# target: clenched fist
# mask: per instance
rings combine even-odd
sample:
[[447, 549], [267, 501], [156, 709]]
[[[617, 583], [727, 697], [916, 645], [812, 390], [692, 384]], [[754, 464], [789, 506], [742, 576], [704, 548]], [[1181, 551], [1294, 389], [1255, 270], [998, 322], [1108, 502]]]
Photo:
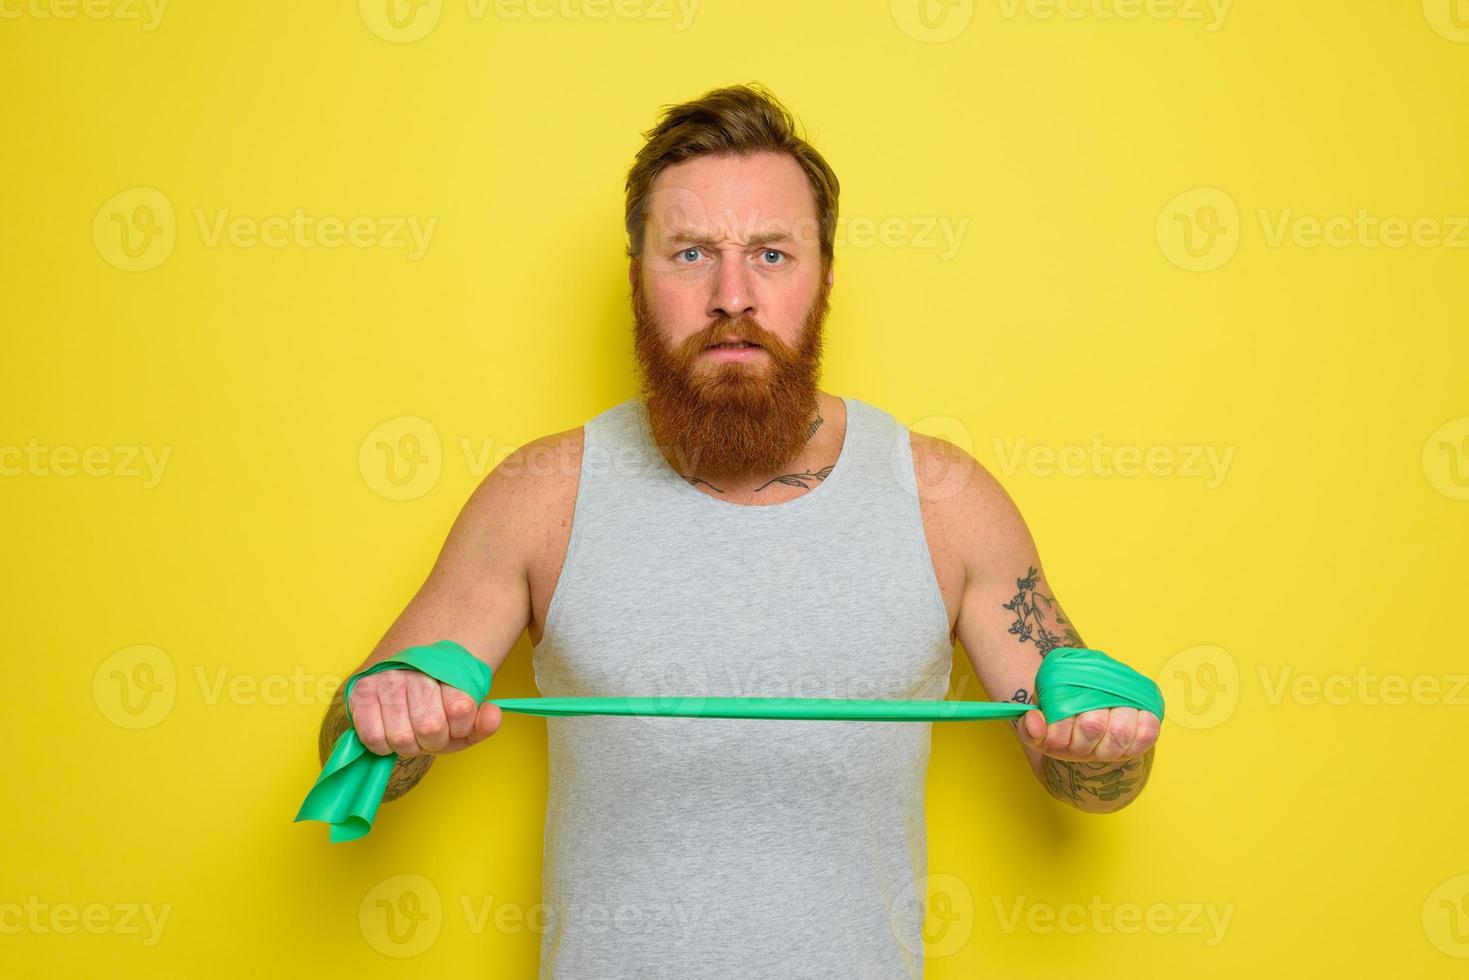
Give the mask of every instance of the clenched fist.
[[352, 687], [350, 709], [352, 722], [359, 739], [368, 750], [378, 755], [396, 754], [403, 758], [455, 752], [476, 744], [495, 733], [503, 722], [500, 707], [488, 702], [478, 705], [462, 690], [444, 684], [419, 671], [403, 669], [389, 669], [360, 678]]
[[1025, 744], [1052, 758], [1076, 762], [1109, 762], [1130, 759], [1145, 754], [1157, 741], [1161, 723], [1159, 718], [1151, 712], [1131, 707], [1115, 707], [1086, 711], [1048, 725], [1039, 709], [1028, 712], [1020, 718], [1019, 734]]

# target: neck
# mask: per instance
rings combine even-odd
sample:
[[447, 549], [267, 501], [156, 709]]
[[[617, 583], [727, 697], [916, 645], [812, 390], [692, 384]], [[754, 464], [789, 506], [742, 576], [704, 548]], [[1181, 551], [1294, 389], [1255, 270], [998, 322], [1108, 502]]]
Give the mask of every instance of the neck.
[[833, 396], [818, 392], [818, 407], [807, 422], [806, 441], [799, 452], [785, 465], [771, 472], [736, 474], [720, 474], [685, 465], [665, 454], [671, 467], [690, 484], [713, 494], [730, 497], [749, 497], [757, 499], [809, 489], [820, 484], [830, 472], [841, 450], [846, 424], [844, 408], [833, 408], [841, 402]]

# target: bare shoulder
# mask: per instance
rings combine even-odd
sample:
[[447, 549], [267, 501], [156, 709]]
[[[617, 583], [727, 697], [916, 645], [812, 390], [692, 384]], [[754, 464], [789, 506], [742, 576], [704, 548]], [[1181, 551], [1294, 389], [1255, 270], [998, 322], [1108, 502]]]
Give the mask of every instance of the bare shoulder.
[[947, 440], [910, 430], [915, 476], [923, 518], [930, 537], [940, 539], [953, 560], [962, 564], [969, 577], [984, 572], [991, 559], [1002, 559], [1029, 541], [1029, 532], [1013, 499], [991, 472], [965, 449]]
[[955, 516], [971, 515], [977, 509], [1000, 506], [1009, 501], [1009, 495], [985, 466], [964, 449], [945, 439], [910, 430], [915, 476], [920, 497], [926, 506], [933, 505], [936, 511], [948, 512]]
[[580, 426], [540, 437], [517, 448], [501, 462], [482, 484], [495, 504], [486, 510], [493, 510], [498, 520], [515, 525], [507, 529], [506, 538], [514, 542], [529, 593], [529, 635], [533, 645], [540, 644], [548, 609], [567, 554], [580, 479], [585, 429]]
[[569, 525], [578, 487], [584, 443], [584, 427], [577, 427], [541, 436], [515, 449], [487, 475], [480, 488], [504, 517], [521, 522], [539, 537], [562, 523]]

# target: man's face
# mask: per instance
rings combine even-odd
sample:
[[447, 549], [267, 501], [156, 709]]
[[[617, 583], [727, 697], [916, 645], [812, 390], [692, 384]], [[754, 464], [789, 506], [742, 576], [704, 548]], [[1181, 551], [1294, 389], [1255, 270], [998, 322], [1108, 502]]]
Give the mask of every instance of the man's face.
[[656, 441], [674, 454], [680, 467], [704, 475], [732, 477], [766, 474], [789, 462], [805, 443], [816, 410], [822, 331], [833, 274], [822, 260], [814, 194], [802, 169], [788, 154], [762, 153], [741, 157], [698, 156], [661, 172], [649, 195], [642, 257], [631, 264], [636, 351], [644, 396]]

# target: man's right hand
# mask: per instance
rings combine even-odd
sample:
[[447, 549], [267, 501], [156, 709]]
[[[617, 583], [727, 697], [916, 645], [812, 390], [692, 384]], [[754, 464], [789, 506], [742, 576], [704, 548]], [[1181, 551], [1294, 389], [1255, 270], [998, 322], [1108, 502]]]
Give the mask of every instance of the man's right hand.
[[378, 755], [396, 754], [402, 758], [452, 753], [476, 744], [494, 734], [502, 723], [502, 711], [489, 701], [476, 706], [472, 697], [459, 689], [442, 683], [417, 670], [393, 669], [371, 674], [353, 684], [350, 707], [352, 722], [359, 739], [368, 750]]
[[[512, 452], [484, 478], [460, 511], [426, 580], [365, 660], [348, 674], [359, 672], [405, 649], [450, 638], [462, 641], [496, 673], [515, 644], [532, 623], [530, 574], [533, 558], [543, 565], [548, 542], [559, 542], [562, 555], [577, 490], [579, 466], [545, 465], [542, 458], [549, 447], [559, 459], [562, 444], [580, 448], [580, 428], [538, 439]], [[377, 755], [398, 755], [383, 800], [393, 800], [414, 787], [438, 755], [467, 748], [497, 732], [502, 720], [501, 710], [491, 703], [475, 704], [471, 695], [412, 669], [389, 669], [363, 676], [353, 686], [349, 720], [343, 684], [335, 690], [318, 735], [318, 754], [323, 765], [343, 732], [354, 727], [362, 744]], [[543, 587], [549, 595], [554, 579]]]

